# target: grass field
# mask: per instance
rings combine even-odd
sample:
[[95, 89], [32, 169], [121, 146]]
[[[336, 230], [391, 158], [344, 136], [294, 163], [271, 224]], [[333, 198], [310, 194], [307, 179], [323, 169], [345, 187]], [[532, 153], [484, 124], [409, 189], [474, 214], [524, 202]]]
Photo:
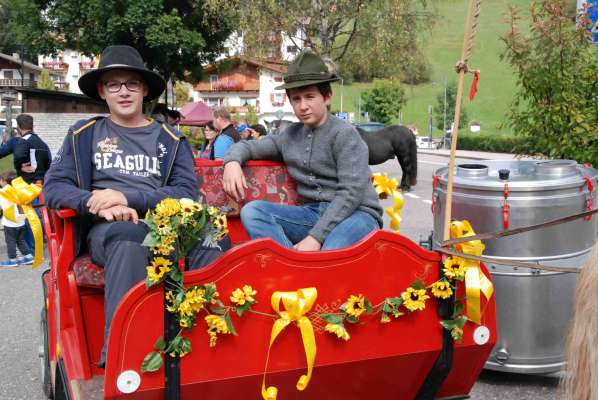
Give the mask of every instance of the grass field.
[[[473, 50], [473, 55], [469, 63], [470, 69], [480, 69], [480, 77], [476, 99], [472, 103], [465, 95], [463, 105], [467, 112], [470, 120], [479, 121], [482, 125], [482, 132], [491, 133], [509, 133], [508, 128], [499, 128], [504, 120], [514, 94], [516, 77], [510, 67], [498, 58], [505, 47], [499, 37], [507, 31], [507, 26], [504, 20], [504, 14], [509, 4], [517, 5], [525, 16], [528, 10], [529, 0], [491, 0], [482, 3], [479, 27]], [[429, 33], [425, 33], [425, 50], [432, 67], [432, 82], [415, 86], [405, 85], [408, 101], [402, 112], [402, 121], [395, 121], [405, 124], [416, 123], [421, 134], [428, 131], [428, 105], [435, 105], [437, 94], [443, 93], [445, 80], [457, 82], [457, 75], [454, 71], [454, 66], [460, 57], [465, 23], [467, 0], [438, 0], [427, 4], [437, 15], [434, 27]], [[360, 92], [371, 87], [372, 83], [355, 83], [351, 85], [346, 85], [341, 89], [340, 85], [334, 85], [333, 110], [340, 110], [340, 93], [343, 92], [343, 111], [357, 111], [357, 99]], [[464, 95], [468, 94], [473, 74], [466, 74]], [[436, 130], [435, 135], [440, 135], [440, 131]], [[396, 59], [400, 63], [400, 55]]]

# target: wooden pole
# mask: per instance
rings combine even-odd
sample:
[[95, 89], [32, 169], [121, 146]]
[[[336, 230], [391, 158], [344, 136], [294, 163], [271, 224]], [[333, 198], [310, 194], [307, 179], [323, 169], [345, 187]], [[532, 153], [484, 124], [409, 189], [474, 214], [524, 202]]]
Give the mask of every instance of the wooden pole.
[[[453, 181], [458, 135], [458, 130], [460, 119], [460, 113], [462, 100], [465, 70], [463, 67], [459, 71], [454, 119], [454, 122], [451, 135], [451, 147], [447, 180], [447, 184], [446, 203], [444, 209], [443, 241], [450, 240], [450, 228], [452, 205], [452, 197]], [[468, 0], [468, 4], [463, 44], [460, 62], [466, 62], [467, 54], [469, 47], [471, 32], [471, 21], [473, 6], [473, 0]]]

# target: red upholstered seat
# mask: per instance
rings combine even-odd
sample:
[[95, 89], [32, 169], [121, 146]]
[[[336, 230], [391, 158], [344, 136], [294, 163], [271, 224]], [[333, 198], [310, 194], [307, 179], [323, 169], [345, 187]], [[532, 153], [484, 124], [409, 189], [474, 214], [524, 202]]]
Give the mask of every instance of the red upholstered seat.
[[84, 255], [76, 258], [72, 265], [72, 270], [74, 274], [77, 285], [82, 286], [96, 288], [103, 288], [105, 283], [104, 272], [103, 268], [94, 264], [89, 255]]
[[278, 204], [298, 204], [299, 198], [296, 189], [296, 184], [288, 174], [286, 166], [280, 163], [265, 161], [250, 161], [242, 168], [249, 188], [246, 192], [246, 197], [240, 205], [225, 193], [222, 187], [223, 166], [222, 161], [214, 161], [195, 159], [195, 167], [199, 190], [203, 201], [226, 212], [229, 217], [237, 216], [242, 205], [253, 200], [263, 200]]
[[[265, 161], [253, 161], [243, 168], [249, 188], [246, 194], [246, 198], [241, 205], [225, 194], [222, 188], [223, 161], [211, 161], [195, 159], [195, 166], [199, 189], [204, 202], [219, 208], [233, 218], [238, 217], [240, 207], [249, 201], [258, 199], [280, 204], [296, 204], [298, 200], [298, 195], [296, 191], [296, 185], [288, 174], [287, 169], [283, 164]], [[94, 264], [89, 255], [84, 255], [75, 259], [71, 267], [74, 274], [77, 285], [94, 288], [103, 288], [105, 283], [103, 268]], [[244, 237], [244, 232], [236, 232], [243, 229], [240, 223], [231, 222], [229, 225], [231, 237], [236, 245], [239, 241], [238, 237]]]

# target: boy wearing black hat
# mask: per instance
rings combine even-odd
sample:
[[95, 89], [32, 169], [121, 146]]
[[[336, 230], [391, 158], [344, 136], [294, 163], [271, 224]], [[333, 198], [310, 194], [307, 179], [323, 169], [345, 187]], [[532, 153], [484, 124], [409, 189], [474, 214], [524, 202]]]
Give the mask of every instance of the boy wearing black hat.
[[[197, 199], [198, 193], [191, 148], [183, 136], [171, 126], [146, 118], [142, 112], [143, 102], [158, 98], [165, 88], [165, 82], [158, 74], [145, 68], [142, 58], [135, 48], [127, 46], [108, 46], [102, 54], [99, 68], [82, 76], [78, 83], [83, 93], [90, 97], [105, 100], [110, 111], [109, 117], [80, 121], [70, 128], [63, 144], [46, 176], [43, 192], [46, 203], [51, 208], [71, 208], [76, 210], [82, 219], [87, 219], [79, 227], [92, 226], [86, 239], [93, 262], [104, 267], [105, 277], [105, 342], [114, 312], [119, 301], [130, 288], [145, 278], [149, 250], [141, 244], [148, 231], [147, 225], [137, 223], [139, 218], [165, 198], [186, 198]], [[191, 269], [204, 265], [221, 255], [218, 249], [206, 249], [199, 245], [189, 254]], [[105, 362], [105, 347], [99, 365]]]
[[241, 167], [244, 162], [253, 159], [284, 160], [290, 174], [297, 183], [298, 194], [304, 199], [305, 204], [294, 206], [280, 205], [263, 201], [253, 201], [245, 205], [241, 211], [242, 223], [251, 238], [270, 237], [282, 245], [304, 251], [330, 250], [351, 245], [382, 225], [382, 210], [373, 187], [370, 182], [371, 171], [368, 165], [368, 150], [355, 128], [327, 112], [332, 96], [330, 82], [340, 80], [334, 73], [330, 73], [322, 59], [309, 50], [301, 53], [289, 66], [288, 72], [284, 77], [284, 84], [275, 89], [285, 89], [294, 111], [300, 122], [291, 125], [279, 135], [269, 135], [258, 141], [245, 141], [235, 144], [226, 155], [223, 182], [225, 191], [237, 200], [244, 198], [244, 191], [247, 186]]

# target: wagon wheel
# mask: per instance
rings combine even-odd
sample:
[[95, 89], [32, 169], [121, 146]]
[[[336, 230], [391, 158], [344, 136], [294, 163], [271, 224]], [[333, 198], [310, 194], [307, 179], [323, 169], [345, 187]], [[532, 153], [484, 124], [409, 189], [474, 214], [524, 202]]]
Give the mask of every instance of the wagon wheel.
[[41, 372], [41, 378], [42, 390], [45, 397], [49, 399], [53, 399], [53, 389], [51, 380], [51, 376], [49, 355], [48, 332], [47, 311], [44, 306], [41, 311], [40, 326], [40, 331], [41, 343], [39, 349], [39, 353]]
[[[41, 342], [39, 348], [39, 355], [40, 361], [42, 390], [45, 397], [49, 399], [54, 399], [52, 385], [50, 364], [49, 347], [48, 318], [47, 309], [45, 305], [47, 297], [47, 288], [44, 280], [42, 276], [42, 282], [44, 305], [41, 310], [40, 319], [40, 336]], [[49, 272], [49, 270], [44, 273], [44, 275]]]

